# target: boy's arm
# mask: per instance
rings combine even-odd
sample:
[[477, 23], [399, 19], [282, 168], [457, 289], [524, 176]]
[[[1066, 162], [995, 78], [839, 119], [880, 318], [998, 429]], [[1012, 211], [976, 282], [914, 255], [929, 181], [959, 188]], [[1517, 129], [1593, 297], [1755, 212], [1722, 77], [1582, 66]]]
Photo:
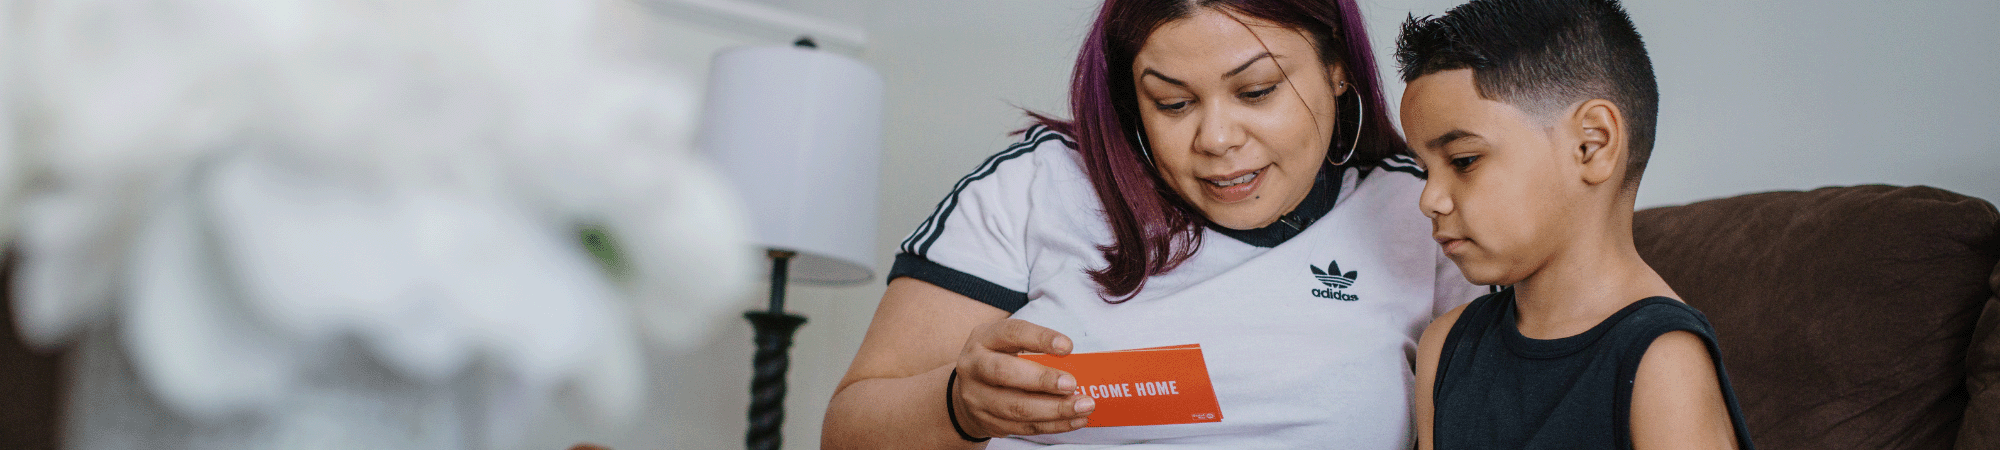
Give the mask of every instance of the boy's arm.
[[1418, 450], [1432, 450], [1434, 446], [1434, 416], [1433, 391], [1437, 369], [1445, 339], [1466, 306], [1462, 304], [1439, 316], [1428, 325], [1419, 340], [1415, 362], [1415, 401], [1412, 418], [1417, 432]]
[[1650, 346], [1642, 358], [1635, 378], [1629, 414], [1631, 438], [1634, 450], [1687, 449], [1737, 449], [1737, 442], [1733, 424], [1724, 399], [1715, 366], [1703, 341], [1695, 334], [1685, 331], [1674, 331], [1660, 336]]

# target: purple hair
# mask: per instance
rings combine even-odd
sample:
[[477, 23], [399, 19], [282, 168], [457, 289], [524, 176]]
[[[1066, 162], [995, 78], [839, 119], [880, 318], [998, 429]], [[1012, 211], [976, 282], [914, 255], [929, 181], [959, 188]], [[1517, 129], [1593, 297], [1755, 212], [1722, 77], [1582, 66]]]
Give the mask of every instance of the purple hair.
[[[1303, 31], [1312, 37], [1323, 63], [1342, 63], [1360, 98], [1366, 118], [1351, 165], [1373, 165], [1392, 154], [1404, 151], [1402, 138], [1391, 128], [1375, 63], [1360, 14], [1353, 0], [1107, 0], [1083, 43], [1074, 69], [1070, 97], [1073, 120], [1065, 121], [1030, 113], [1037, 121], [1075, 139], [1115, 242], [1099, 247], [1109, 266], [1087, 272], [1113, 304], [1134, 297], [1149, 277], [1169, 272], [1189, 258], [1200, 246], [1205, 217], [1170, 189], [1137, 152], [1138, 102], [1130, 71], [1136, 54], [1156, 27], [1191, 15], [1202, 8], [1214, 8]], [[1332, 151], [1355, 138], [1335, 137]]]

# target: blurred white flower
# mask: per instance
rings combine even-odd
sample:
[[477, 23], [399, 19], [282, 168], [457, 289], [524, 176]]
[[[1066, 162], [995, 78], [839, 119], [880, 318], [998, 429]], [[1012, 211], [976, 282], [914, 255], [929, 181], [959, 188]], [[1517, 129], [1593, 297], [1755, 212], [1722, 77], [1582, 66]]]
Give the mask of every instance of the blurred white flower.
[[[638, 411], [643, 394], [642, 333], [668, 343], [694, 341], [713, 317], [729, 313], [755, 270], [741, 207], [715, 173], [690, 150], [695, 93], [672, 72], [602, 52], [601, 3], [557, 0], [18, 0], [0, 6], [0, 225], [14, 227], [22, 257], [14, 294], [22, 335], [38, 346], [78, 345], [88, 361], [127, 359], [131, 377], [174, 417], [166, 427], [132, 426], [88, 409], [130, 407], [78, 392], [71, 445], [96, 448], [180, 442], [176, 446], [377, 448], [500, 447], [564, 392], [578, 393], [591, 414], [617, 420]], [[614, 268], [584, 248], [582, 229], [616, 239]], [[116, 386], [118, 372], [82, 373], [82, 386]]]

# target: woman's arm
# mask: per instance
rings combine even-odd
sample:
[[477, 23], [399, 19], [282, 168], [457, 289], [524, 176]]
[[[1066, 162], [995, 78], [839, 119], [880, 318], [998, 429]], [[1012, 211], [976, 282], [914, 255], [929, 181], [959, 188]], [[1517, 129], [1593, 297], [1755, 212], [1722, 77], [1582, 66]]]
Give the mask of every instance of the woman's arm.
[[1067, 354], [1073, 344], [1058, 332], [1023, 321], [1010, 319], [1007, 312], [929, 283], [910, 278], [892, 280], [851, 366], [832, 398], [823, 426], [822, 447], [830, 449], [882, 449], [905, 448], [939, 449], [984, 447], [959, 438], [946, 415], [945, 391], [951, 371], [958, 370], [954, 402], [959, 421], [967, 433], [980, 437], [1056, 433], [1080, 428], [1093, 405], [1088, 398], [1075, 393], [1075, 380], [1070, 375], [1014, 356], [1020, 352]]
[[1635, 450], [1686, 449], [1734, 449], [1738, 448], [1734, 427], [1723, 396], [1716, 368], [1702, 339], [1689, 331], [1673, 331], [1656, 338], [1642, 358], [1635, 378], [1630, 409], [1631, 441]]

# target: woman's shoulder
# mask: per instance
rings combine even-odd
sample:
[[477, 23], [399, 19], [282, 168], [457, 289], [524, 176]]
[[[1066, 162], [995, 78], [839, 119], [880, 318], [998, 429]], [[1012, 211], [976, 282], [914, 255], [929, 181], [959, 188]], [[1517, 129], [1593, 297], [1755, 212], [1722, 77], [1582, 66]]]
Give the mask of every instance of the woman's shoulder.
[[1078, 145], [1074, 138], [1056, 128], [1043, 123], [1036, 123], [1010, 134], [1019, 137], [1008, 145], [1001, 153], [1018, 152], [1075, 153]]
[[961, 185], [996, 176], [1006, 179], [1026, 179], [1069, 176], [1082, 174], [1081, 155], [1076, 151], [1077, 145], [1073, 138], [1046, 124], [1038, 123], [1010, 134], [1017, 137], [1011, 140], [997, 152], [990, 155], [960, 181]]
[[1009, 135], [1020, 136], [1016, 143], [1027, 143], [1034, 142], [1038, 143], [1048, 139], [1058, 139], [1071, 148], [1076, 145], [1074, 139], [1061, 130], [1046, 123], [1034, 122], [1027, 127], [1017, 130]]
[[1428, 174], [1415, 159], [1403, 154], [1395, 154], [1382, 159], [1354, 165], [1358, 180], [1355, 183], [1360, 187], [1371, 187], [1375, 189], [1384, 189], [1404, 193], [1421, 190]]
[[950, 196], [957, 196], [969, 188], [975, 188], [980, 185], [993, 185], [1008, 186], [1053, 178], [1063, 178], [1081, 174], [1081, 160], [1075, 149], [1075, 140], [1049, 126], [1039, 123], [1012, 133], [1017, 138], [1010, 141], [997, 152], [989, 155], [954, 184]]
[[1079, 176], [1083, 173], [1083, 161], [1078, 142], [1070, 135], [1045, 124], [1038, 123], [1018, 132], [1021, 138], [1008, 147], [1013, 148], [1020, 147], [1034, 153], [1037, 163], [1048, 168]]
[[1427, 177], [1427, 173], [1416, 159], [1408, 155], [1397, 153], [1388, 156], [1376, 162], [1373, 169], [1382, 172], [1400, 174], [1391, 176], [1388, 178], [1396, 178], [1421, 182]]
[[1075, 205], [1088, 189], [1066, 179], [1082, 179], [1080, 164], [1074, 161], [1071, 139], [1049, 127], [1038, 125], [1024, 129], [998, 152], [990, 155], [954, 183], [932, 211], [899, 245], [900, 253], [889, 277], [911, 276], [1012, 312], [1026, 302], [1030, 248], [1052, 246], [1064, 238], [1059, 221], [1091, 211]]
[[[1392, 214], [1396, 220], [1410, 220], [1409, 226], [1422, 229], [1422, 239], [1430, 241], [1430, 218], [1426, 218], [1416, 206], [1416, 201], [1424, 192], [1424, 169], [1408, 156], [1395, 154], [1386, 158], [1350, 165], [1344, 172], [1340, 199], [1334, 208], [1361, 208], [1365, 210], [1385, 210], [1389, 212], [1408, 212], [1408, 214]], [[1388, 216], [1369, 215], [1370, 220], [1388, 220]]]
[[1069, 137], [1048, 126], [1038, 124], [1017, 132], [1018, 138], [986, 158], [955, 182], [932, 212], [902, 244], [904, 252], [928, 256], [934, 243], [950, 233], [945, 230], [973, 231], [983, 227], [1000, 226], [1006, 229], [992, 229], [967, 236], [972, 239], [985, 235], [1019, 235], [1030, 227], [1029, 218], [1044, 215], [1035, 213], [1063, 205], [1073, 197], [1089, 192], [1081, 166]]

